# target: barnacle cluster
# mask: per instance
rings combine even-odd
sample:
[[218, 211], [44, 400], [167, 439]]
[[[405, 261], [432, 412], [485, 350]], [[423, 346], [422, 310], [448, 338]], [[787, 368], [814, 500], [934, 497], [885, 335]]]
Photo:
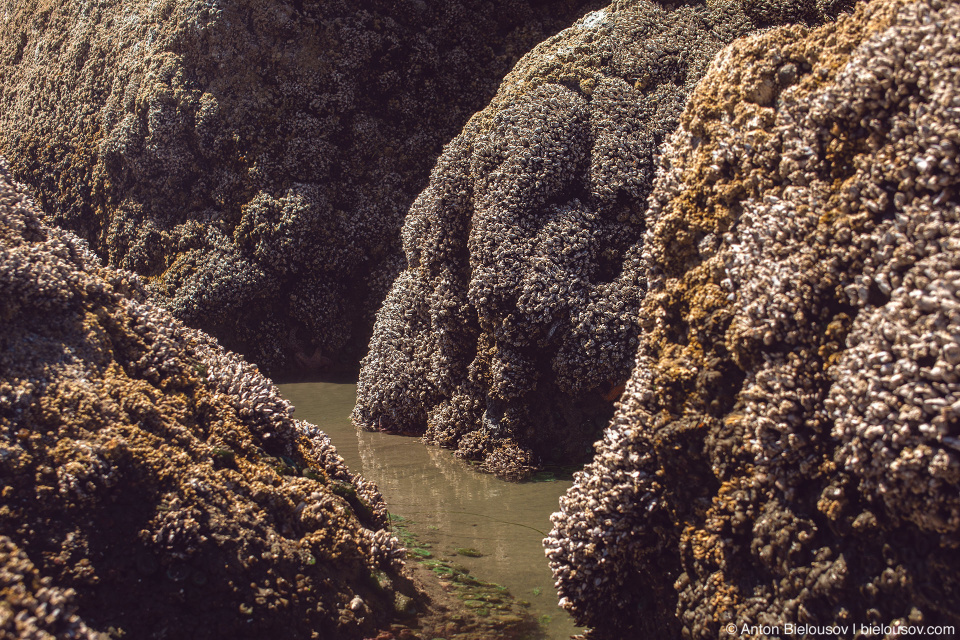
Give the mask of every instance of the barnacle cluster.
[[291, 418], [292, 408], [260, 372], [198, 330], [188, 328], [152, 302], [137, 275], [100, 266], [97, 257], [72, 233], [42, 224], [39, 209], [0, 164], [0, 477], [0, 636], [28, 638], [100, 638], [121, 632], [132, 637], [265, 637], [280, 627], [288, 637], [367, 638], [389, 621], [405, 551], [389, 531], [385, 504], [376, 487], [348, 470], [327, 437], [314, 426]]
[[[446, 148], [432, 174], [430, 184], [413, 205], [402, 229], [407, 268], [399, 275], [378, 314], [369, 353], [363, 361], [354, 421], [365, 428], [421, 433], [428, 442], [456, 448], [460, 456], [480, 460], [486, 469], [514, 477], [543, 462], [586, 460], [592, 442], [613, 414], [613, 402], [629, 375], [636, 351], [647, 272], [643, 246], [647, 205], [661, 143], [677, 125], [683, 103], [719, 49], [757, 27], [739, 2], [669, 9], [644, 0], [616, 3], [586, 16], [524, 57], [503, 83], [497, 96]], [[808, 8], [783, 17], [794, 19], [818, 13]]]
[[202, 329], [272, 373], [356, 363], [369, 336], [375, 311], [401, 266], [399, 232], [405, 212], [425, 182], [440, 147], [493, 95], [500, 80], [522, 53], [600, 0], [460, 0], [379, 0], [361, 5], [343, 0], [264, 3], [258, 0], [127, 0], [7, 1], [0, 22], [0, 149], [17, 178], [31, 185], [51, 222], [77, 232], [107, 264], [137, 272], [179, 320]]
[[0, 604], [0, 630], [5, 638], [74, 638], [80, 640], [108, 640], [109, 635], [91, 630], [76, 613], [75, 598], [76, 592], [69, 588], [63, 589], [53, 585], [50, 577], [42, 578], [28, 557], [7, 536], [0, 536], [0, 591], [5, 595]]
[[643, 259], [648, 290], [640, 309], [640, 343], [631, 379], [591, 464], [576, 477], [544, 542], [563, 605], [598, 638], [640, 637], [647, 631], [701, 639], [739, 637], [744, 625], [956, 624], [960, 545], [960, 169], [960, 5], [937, 0], [875, 0], [820, 28], [783, 27], [739, 40], [723, 50], [691, 97], [678, 129], [665, 146], [646, 217]]

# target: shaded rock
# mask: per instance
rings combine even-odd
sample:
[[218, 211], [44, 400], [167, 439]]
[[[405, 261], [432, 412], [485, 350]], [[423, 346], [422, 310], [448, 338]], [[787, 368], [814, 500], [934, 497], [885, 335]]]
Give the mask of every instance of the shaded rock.
[[0, 603], [0, 631], [5, 638], [72, 638], [98, 640], [106, 640], [110, 635], [91, 631], [75, 613], [75, 591], [51, 586], [52, 580], [48, 577], [42, 578], [27, 556], [7, 537], [0, 535], [0, 590], [3, 594], [3, 599]]
[[516, 477], [541, 463], [585, 461], [634, 363], [647, 267], [642, 253], [646, 205], [661, 143], [676, 126], [686, 98], [720, 47], [757, 28], [738, 2], [668, 9], [646, 1], [616, 2], [590, 14], [525, 56], [506, 79], [494, 100], [446, 148], [432, 173], [430, 184], [411, 207], [402, 232], [408, 267], [397, 278], [379, 313], [368, 355], [363, 361], [354, 420], [364, 428], [423, 433], [425, 441], [457, 449], [458, 455], [483, 461], [484, 469]]
[[[7, 637], [117, 637], [263, 638], [283, 630], [283, 637], [361, 638], [388, 623], [395, 592], [377, 585], [377, 572], [398, 577], [404, 550], [387, 529], [386, 508], [377, 488], [349, 472], [325, 435], [314, 426], [291, 418], [292, 408], [257, 369], [151, 303], [135, 274], [104, 268], [76, 235], [44, 224], [36, 205], [0, 166], [0, 558], [0, 635]], [[358, 614], [349, 604], [357, 597], [369, 606]]]
[[581, 14], [583, 1], [496, 0], [372, 2], [361, 6], [343, 1], [258, 2], [253, 0], [129, 0], [45, 2], [6, 2], [0, 30], [0, 149], [9, 160], [15, 177], [32, 185], [50, 221], [79, 233], [106, 263], [137, 272], [178, 319], [210, 333], [271, 372], [320, 368], [333, 363], [356, 363], [368, 339], [374, 313], [401, 266], [399, 232], [404, 214], [426, 179], [440, 147], [492, 96], [501, 78], [522, 53]]
[[960, 6], [954, 3], [881, 1], [858, 6], [856, 13], [815, 30], [785, 27], [737, 41], [723, 51], [694, 93], [664, 153], [646, 219], [645, 260], [648, 291], [639, 314], [643, 330], [632, 377], [594, 458], [563, 499], [545, 544], [564, 605], [599, 638], [639, 637], [653, 631], [691, 638], [740, 638], [745, 625], [846, 625], [852, 639], [852, 625], [956, 625], [960, 581], [960, 443], [958, 349], [960, 330], [960, 125]]

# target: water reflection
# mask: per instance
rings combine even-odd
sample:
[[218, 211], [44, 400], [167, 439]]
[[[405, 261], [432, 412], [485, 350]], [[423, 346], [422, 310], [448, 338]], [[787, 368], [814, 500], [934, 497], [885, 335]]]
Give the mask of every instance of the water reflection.
[[[283, 395], [297, 407], [296, 417], [316, 424], [327, 432], [350, 468], [378, 484], [391, 511], [411, 521], [409, 528], [421, 541], [432, 545], [430, 551], [439, 558], [451, 558], [481, 579], [505, 585], [517, 598], [531, 602], [531, 613], [538, 617], [550, 617], [546, 627], [551, 639], [565, 639], [578, 631], [567, 614], [557, 607], [551, 576], [543, 554], [541, 540], [550, 527], [549, 515], [557, 509], [558, 498], [571, 484], [567, 481], [514, 484], [478, 472], [446, 450], [426, 446], [414, 438], [366, 432], [356, 433], [348, 419], [355, 400], [355, 384], [298, 383], [279, 385]], [[480, 556], [464, 555], [465, 550], [475, 550]]]

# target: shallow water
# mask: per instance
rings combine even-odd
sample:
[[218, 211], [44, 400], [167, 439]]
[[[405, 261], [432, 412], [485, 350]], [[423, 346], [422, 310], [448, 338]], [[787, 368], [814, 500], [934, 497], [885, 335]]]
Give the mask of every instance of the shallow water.
[[[572, 483], [563, 480], [519, 484], [505, 482], [478, 472], [446, 450], [425, 445], [415, 438], [367, 432], [357, 433], [348, 418], [355, 402], [356, 384], [296, 383], [279, 385], [282, 395], [296, 406], [296, 417], [316, 424], [328, 434], [351, 470], [376, 483], [385, 497], [390, 512], [406, 518], [409, 530], [423, 543], [428, 543], [435, 557], [452, 559], [479, 579], [503, 585], [518, 599], [530, 602], [530, 613], [543, 620], [549, 640], [565, 640], [579, 631], [569, 616], [556, 605], [556, 596], [541, 544], [542, 539], [550, 529], [549, 515], [558, 509], [558, 499]], [[471, 549], [481, 553], [479, 558], [456, 553], [458, 549]]]

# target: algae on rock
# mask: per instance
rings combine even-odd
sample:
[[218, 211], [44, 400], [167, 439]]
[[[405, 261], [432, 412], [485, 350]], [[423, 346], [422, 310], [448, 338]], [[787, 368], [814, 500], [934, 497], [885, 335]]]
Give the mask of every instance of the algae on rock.
[[[264, 638], [282, 631], [286, 638], [364, 638], [388, 623], [404, 549], [389, 532], [385, 504], [375, 486], [350, 473], [325, 434], [312, 425], [291, 418], [292, 408], [257, 370], [201, 332], [188, 328], [149, 301], [137, 275], [104, 267], [74, 234], [43, 224], [37, 206], [0, 165], [0, 598], [0, 636], [18, 638], [61, 637], [96, 638], [115, 637]], [[378, 571], [389, 578], [380, 584], [371, 579]]]
[[960, 4], [936, 1], [875, 0], [858, 6], [855, 14], [816, 29], [780, 28], [737, 41], [722, 52], [694, 93], [664, 153], [645, 221], [648, 230], [642, 254], [649, 288], [639, 314], [642, 327], [633, 376], [594, 458], [564, 497], [545, 545], [564, 606], [599, 639], [661, 634], [706, 639], [739, 637], [744, 625], [915, 625], [958, 625], [957, 596], [960, 591], [960, 165]]

